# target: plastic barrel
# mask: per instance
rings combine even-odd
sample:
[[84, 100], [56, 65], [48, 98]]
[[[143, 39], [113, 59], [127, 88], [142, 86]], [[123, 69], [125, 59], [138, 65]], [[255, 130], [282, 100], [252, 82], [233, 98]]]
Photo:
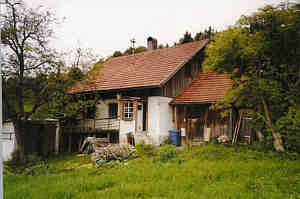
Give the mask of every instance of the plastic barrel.
[[171, 143], [174, 145], [179, 146], [180, 146], [181, 131], [179, 130], [171, 130], [169, 131]]

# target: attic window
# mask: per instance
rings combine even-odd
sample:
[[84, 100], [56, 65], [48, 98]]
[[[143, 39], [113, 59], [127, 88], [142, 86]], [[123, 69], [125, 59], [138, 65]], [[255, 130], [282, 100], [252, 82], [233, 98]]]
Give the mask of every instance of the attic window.
[[124, 108], [123, 119], [126, 120], [132, 120], [133, 118], [133, 102], [129, 101], [125, 102], [124, 103]]

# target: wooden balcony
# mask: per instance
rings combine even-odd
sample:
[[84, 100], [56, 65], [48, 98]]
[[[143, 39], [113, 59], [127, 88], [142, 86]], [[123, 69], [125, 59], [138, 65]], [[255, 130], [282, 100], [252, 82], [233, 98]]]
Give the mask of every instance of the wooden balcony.
[[66, 125], [67, 126], [62, 127], [64, 133], [97, 133], [118, 132], [120, 128], [120, 118], [118, 117], [114, 117], [116, 118], [107, 118], [95, 119], [91, 119], [77, 120], [73, 122]]

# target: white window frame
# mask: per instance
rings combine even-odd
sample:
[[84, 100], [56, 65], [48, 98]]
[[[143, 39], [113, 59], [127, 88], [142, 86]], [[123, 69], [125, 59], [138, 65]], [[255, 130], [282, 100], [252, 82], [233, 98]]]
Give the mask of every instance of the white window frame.
[[124, 102], [124, 109], [123, 116], [124, 120], [132, 120], [133, 118], [133, 102], [131, 101], [126, 101], [128, 102]]

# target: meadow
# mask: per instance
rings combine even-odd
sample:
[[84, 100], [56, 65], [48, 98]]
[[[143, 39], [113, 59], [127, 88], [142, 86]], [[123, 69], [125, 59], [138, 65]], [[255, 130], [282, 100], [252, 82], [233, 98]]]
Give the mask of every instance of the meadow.
[[4, 179], [5, 198], [10, 199], [73, 199], [100, 198], [111, 199], [128, 198], [133, 199], [138, 198], [169, 199], [206, 199], [210, 198], [223, 199], [257, 199], [262, 198], [295, 199], [300, 198], [300, 157], [295, 154], [279, 154], [275, 152], [261, 152], [241, 146], [237, 147], [210, 144], [202, 146], [178, 148], [167, 146], [157, 149], [143, 146], [138, 148], [139, 157], [124, 163], [116, 164], [108, 164], [101, 168], [95, 168], [91, 162], [90, 155], [71, 154], [52, 158], [46, 162], [26, 168], [10, 168], [6, 165]]

